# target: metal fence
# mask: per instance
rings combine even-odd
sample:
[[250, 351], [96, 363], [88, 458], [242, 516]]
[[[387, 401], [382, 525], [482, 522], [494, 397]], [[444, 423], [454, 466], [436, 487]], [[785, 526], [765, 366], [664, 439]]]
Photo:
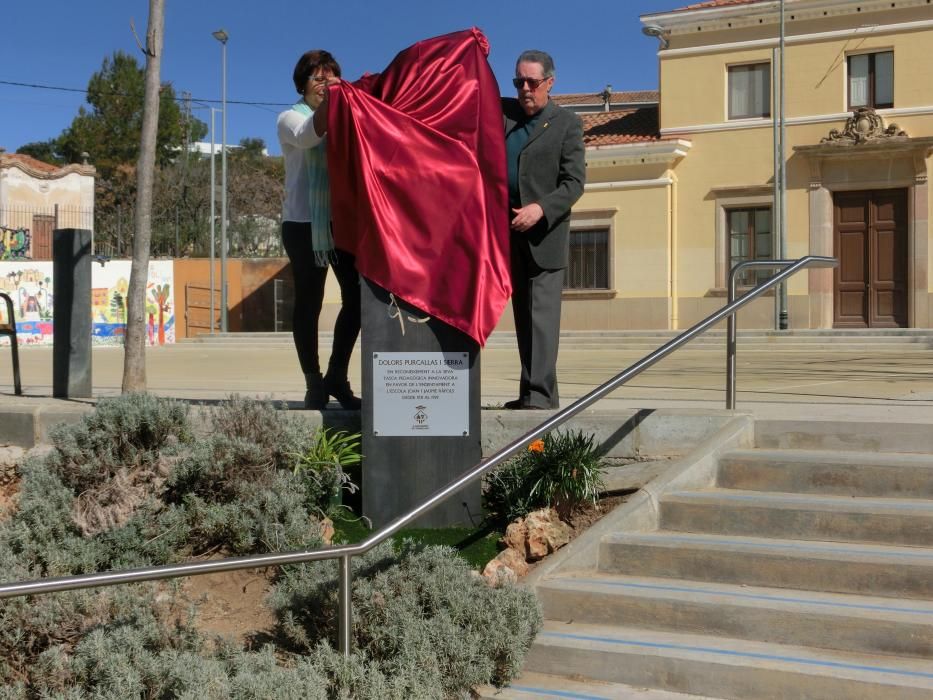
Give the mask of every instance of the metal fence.
[[[0, 207], [0, 260], [32, 259], [37, 260], [52, 260], [52, 231], [58, 228], [78, 228], [92, 230], [92, 253], [110, 258], [131, 258], [135, 225], [135, 210], [132, 205], [112, 207], [106, 209], [56, 205], [45, 207], [22, 205]], [[151, 220], [150, 258], [210, 257], [210, 216], [206, 215], [194, 218], [180, 215], [179, 211], [153, 212]], [[284, 255], [280, 234], [280, 220], [250, 214], [230, 220], [227, 233], [227, 256], [232, 257], [280, 257]], [[215, 224], [215, 255], [220, 256], [221, 228], [219, 218]]]
[[0, 209], [0, 260], [32, 259], [37, 260], [52, 260], [52, 231], [58, 228], [77, 228], [94, 230], [94, 214], [92, 209], [83, 207], [58, 205], [48, 206], [11, 205]]

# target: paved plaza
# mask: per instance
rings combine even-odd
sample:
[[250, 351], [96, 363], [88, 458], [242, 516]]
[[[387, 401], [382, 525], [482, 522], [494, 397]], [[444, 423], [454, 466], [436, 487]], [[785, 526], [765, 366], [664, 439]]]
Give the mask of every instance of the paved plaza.
[[[912, 422], [933, 422], [933, 351], [923, 343], [868, 350], [861, 348], [848, 351], [844, 345], [818, 346], [811, 350], [756, 349], [744, 352], [739, 344], [737, 409], [762, 417], [777, 417], [894, 420]], [[230, 344], [186, 343], [147, 348], [147, 379], [150, 392], [193, 401], [215, 401], [234, 393], [288, 402], [291, 408], [300, 408], [304, 388], [294, 349], [284, 343], [264, 344], [245, 341]], [[599, 408], [724, 408], [725, 354], [723, 347], [686, 348], [671, 354], [599, 403]], [[596, 347], [575, 348], [572, 342], [563, 342], [558, 362], [562, 408], [641, 358], [644, 350], [616, 349], [610, 338]], [[14, 396], [9, 348], [0, 347], [0, 405], [67, 404], [52, 398], [52, 347], [22, 347], [20, 357], [24, 397]], [[492, 409], [517, 395], [519, 362], [514, 348], [495, 343], [482, 352], [482, 404]], [[93, 348], [93, 383], [95, 399], [120, 393], [124, 351], [119, 346]], [[351, 383], [357, 391], [360, 385], [359, 346], [351, 364]], [[326, 358], [328, 349], [322, 346], [322, 358]]]

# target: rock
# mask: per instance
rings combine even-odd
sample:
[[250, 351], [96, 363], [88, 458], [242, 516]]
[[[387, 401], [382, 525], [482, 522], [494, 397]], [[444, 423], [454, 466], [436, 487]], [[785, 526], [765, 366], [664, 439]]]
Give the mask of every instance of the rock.
[[528, 573], [529, 568], [524, 556], [521, 552], [511, 548], [507, 548], [501, 552], [492, 560], [485, 567], [482, 575], [489, 584], [495, 587], [500, 586], [506, 583], [513, 584], [521, 577]]
[[500, 545], [504, 546], [506, 549], [510, 548], [520, 552], [527, 557], [527, 548], [526, 544], [527, 536], [527, 530], [523, 518], [519, 518], [507, 526], [504, 537], [500, 541]]
[[528, 572], [529, 568], [527, 562], [523, 553], [511, 548], [507, 548], [498, 554], [496, 559], [500, 561], [506, 566], [514, 571], [519, 578], [525, 576]]
[[335, 533], [333, 522], [329, 517], [325, 517], [319, 522], [320, 533], [323, 543], [328, 545], [332, 544], [333, 537]]
[[483, 574], [484, 579], [493, 587], [515, 584], [518, 580], [517, 573], [497, 557], [489, 562], [484, 569]]
[[524, 525], [527, 531], [527, 557], [529, 561], [535, 561], [555, 551], [569, 542], [572, 534], [572, 528], [561, 520], [556, 511], [550, 508], [545, 508], [528, 514], [524, 521]]

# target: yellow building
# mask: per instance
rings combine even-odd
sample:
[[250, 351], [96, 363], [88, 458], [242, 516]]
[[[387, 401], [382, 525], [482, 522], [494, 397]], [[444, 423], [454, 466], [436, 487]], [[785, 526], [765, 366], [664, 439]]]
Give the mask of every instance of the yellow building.
[[[587, 146], [587, 187], [573, 211], [572, 260], [564, 306], [563, 328], [686, 328], [723, 305], [730, 266], [745, 259], [778, 257], [779, 239], [774, 192], [774, 138], [780, 68], [778, 64], [779, 2], [772, 0], [715, 0], [641, 18], [646, 32], [659, 37], [660, 104], [584, 115]], [[785, 62], [786, 252], [789, 259], [814, 254], [839, 257], [840, 269], [802, 272], [788, 283], [788, 307], [791, 328], [933, 327], [928, 168], [933, 147], [933, 81], [929, 71], [933, 34], [933, 4], [928, 0], [785, 0]], [[774, 327], [775, 302], [764, 297], [742, 314], [742, 327]]]

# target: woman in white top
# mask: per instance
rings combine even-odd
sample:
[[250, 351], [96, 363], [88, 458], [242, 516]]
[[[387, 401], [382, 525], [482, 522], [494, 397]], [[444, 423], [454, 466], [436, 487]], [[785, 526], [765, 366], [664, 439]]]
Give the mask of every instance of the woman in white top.
[[[360, 330], [360, 283], [353, 256], [334, 247], [330, 216], [330, 197], [326, 163], [327, 87], [340, 80], [340, 66], [328, 51], [312, 50], [301, 56], [294, 69], [293, 82], [301, 100], [278, 116], [277, 131], [284, 158], [286, 194], [284, 202], [282, 232], [284, 246], [291, 263], [294, 280], [293, 336], [301, 367], [306, 379], [305, 409], [324, 409], [332, 395], [344, 409], [359, 410], [362, 401], [352, 393], [347, 376], [350, 357]], [[340, 286], [342, 303], [335, 324], [332, 350], [326, 374], [321, 374], [318, 349], [318, 328], [328, 266], [333, 268]]]

